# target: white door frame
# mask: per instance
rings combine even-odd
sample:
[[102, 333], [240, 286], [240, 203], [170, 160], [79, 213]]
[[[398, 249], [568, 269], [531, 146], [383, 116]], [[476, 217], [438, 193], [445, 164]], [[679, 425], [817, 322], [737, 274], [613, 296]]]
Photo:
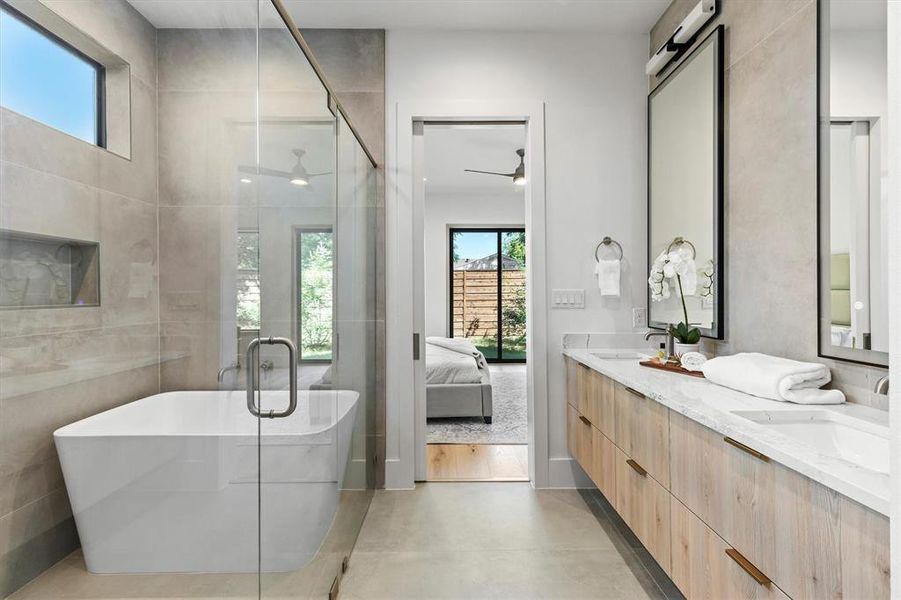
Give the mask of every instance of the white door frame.
[[[544, 132], [544, 103], [534, 101], [488, 101], [450, 100], [437, 98], [396, 103], [395, 132], [389, 132], [386, 215], [386, 243], [387, 247], [386, 294], [388, 309], [386, 317], [387, 363], [386, 487], [390, 489], [414, 488], [415, 480], [425, 479], [425, 406], [423, 393], [416, 402], [416, 370], [413, 359], [413, 337], [415, 324], [414, 255], [421, 256], [422, 220], [424, 194], [415, 194], [413, 122], [422, 120], [463, 121], [517, 121], [526, 123], [526, 150], [525, 223], [527, 238], [527, 369], [530, 480], [535, 487], [547, 487], [549, 466], [547, 360], [546, 226]], [[424, 331], [420, 330], [420, 344], [424, 343]]]

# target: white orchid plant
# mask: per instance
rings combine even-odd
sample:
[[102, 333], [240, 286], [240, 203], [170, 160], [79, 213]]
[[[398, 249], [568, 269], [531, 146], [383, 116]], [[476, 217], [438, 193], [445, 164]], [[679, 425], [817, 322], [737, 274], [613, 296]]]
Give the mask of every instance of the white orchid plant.
[[683, 311], [684, 320], [677, 325], [669, 325], [669, 331], [681, 344], [695, 344], [699, 342], [701, 335], [699, 328], [690, 326], [685, 299], [685, 292], [683, 288], [683, 282], [688, 281], [692, 290], [696, 287], [697, 275], [691, 251], [685, 245], [681, 245], [674, 250], [662, 252], [655, 260], [651, 267], [648, 281], [652, 301], [662, 301], [670, 298], [674, 287], [678, 292]]

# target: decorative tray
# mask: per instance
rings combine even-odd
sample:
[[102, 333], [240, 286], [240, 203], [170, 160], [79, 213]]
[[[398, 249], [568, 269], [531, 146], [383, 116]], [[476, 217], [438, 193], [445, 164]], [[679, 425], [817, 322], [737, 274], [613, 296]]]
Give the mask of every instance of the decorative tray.
[[638, 365], [659, 370], [664, 371], [686, 375], [699, 378], [706, 378], [701, 371], [689, 371], [680, 365], [676, 365], [669, 363], [662, 363], [650, 360], [640, 361]]

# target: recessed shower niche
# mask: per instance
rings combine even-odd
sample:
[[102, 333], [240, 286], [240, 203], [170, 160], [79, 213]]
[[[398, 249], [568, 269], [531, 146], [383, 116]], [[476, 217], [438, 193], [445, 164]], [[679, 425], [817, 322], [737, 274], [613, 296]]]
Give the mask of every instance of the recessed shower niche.
[[99, 243], [89, 242], [0, 229], [0, 309], [27, 308], [46, 308], [80, 306], [96, 306], [100, 305], [99, 280]]

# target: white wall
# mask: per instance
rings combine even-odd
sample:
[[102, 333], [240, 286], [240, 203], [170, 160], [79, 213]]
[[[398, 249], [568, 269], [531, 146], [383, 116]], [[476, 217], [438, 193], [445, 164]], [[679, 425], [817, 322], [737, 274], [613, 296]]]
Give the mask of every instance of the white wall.
[[872, 180], [869, 235], [870, 325], [873, 349], [888, 350], [888, 311], [887, 294], [888, 264], [884, 259], [888, 254], [888, 191], [888, 150], [883, 138], [886, 134], [885, 122], [888, 110], [887, 97], [887, 34], [885, 30], [847, 31], [830, 31], [830, 114], [838, 118], [873, 119], [870, 135], [871, 148], [874, 155], [870, 159], [881, 163], [871, 166], [876, 174]]
[[424, 220], [425, 262], [425, 315], [427, 336], [448, 336], [448, 250], [449, 246], [448, 227], [473, 226], [522, 226], [525, 222], [525, 207], [523, 194], [486, 197], [466, 194], [450, 196], [429, 194], [427, 190]]
[[[894, 233], [889, 240], [889, 289], [890, 317], [889, 321], [890, 337], [890, 376], [896, 382], [901, 381], [901, 330], [898, 325], [901, 312], [901, 263], [901, 220], [899, 213], [899, 199], [901, 195], [901, 178], [896, 168], [890, 175], [888, 190], [892, 201], [889, 205], [888, 218], [890, 230]], [[887, 128], [888, 164], [898, 164], [901, 159], [901, 124], [898, 119], [897, 107], [901, 106], [901, 3], [888, 3], [887, 11], [888, 19], [887, 69], [888, 75], [888, 103], [893, 109]], [[901, 539], [901, 488], [901, 477], [896, 475], [901, 464], [901, 411], [892, 409], [889, 413], [891, 433], [891, 484], [892, 502], [890, 519], [891, 535], [891, 598], [898, 599], [901, 595]], [[896, 385], [890, 388], [890, 403], [896, 404], [901, 396], [901, 386]]]
[[[565, 441], [565, 377], [561, 353], [561, 334], [572, 331], [632, 331], [631, 308], [645, 306], [646, 172], [646, 80], [643, 72], [649, 40], [645, 34], [387, 31], [387, 129], [389, 158], [397, 143], [396, 103], [437, 98], [461, 100], [519, 100], [545, 102], [547, 237], [547, 284], [549, 288], [587, 288], [586, 309], [548, 312], [548, 418], [550, 465], [548, 485], [571, 486], [575, 480]], [[604, 234], [619, 240], [625, 252], [624, 293], [622, 299], [602, 300], [596, 290], [593, 272], [593, 250]], [[414, 457], [401, 456], [397, 401], [388, 382], [387, 460], [408, 461]], [[402, 482], [387, 482], [398, 487]]]

